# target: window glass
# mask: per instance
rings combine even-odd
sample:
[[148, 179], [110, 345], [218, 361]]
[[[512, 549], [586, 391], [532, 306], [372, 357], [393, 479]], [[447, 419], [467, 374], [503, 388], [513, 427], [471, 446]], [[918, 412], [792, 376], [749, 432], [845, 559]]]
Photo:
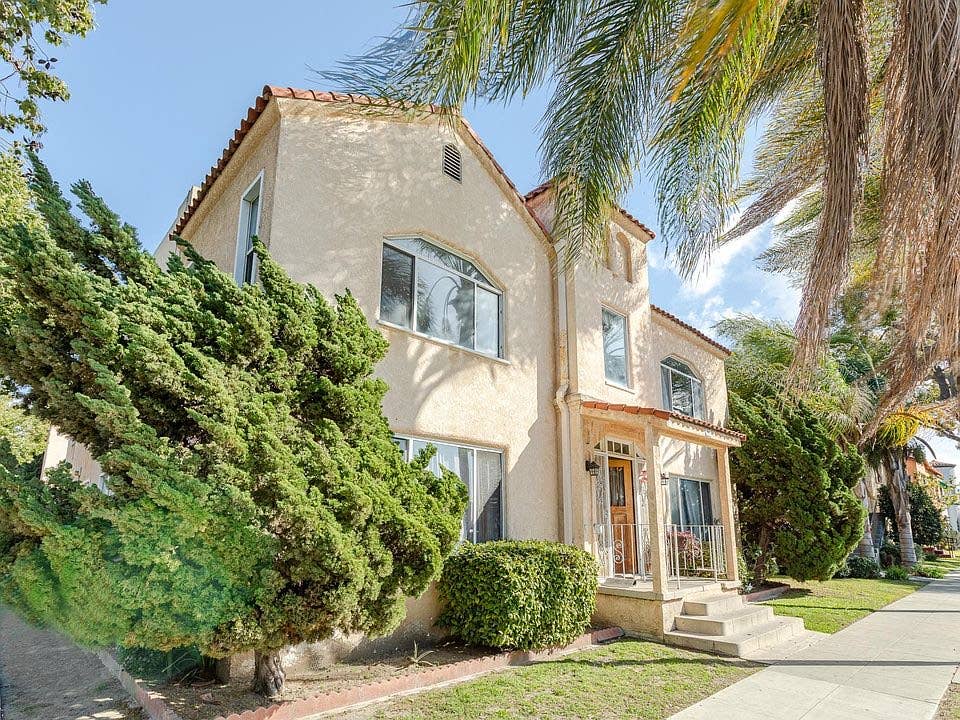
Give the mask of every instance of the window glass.
[[485, 286], [490, 283], [471, 262], [419, 238], [390, 238], [384, 242], [380, 319], [450, 343], [502, 358], [502, 294]]
[[664, 408], [683, 414], [703, 419], [705, 415], [703, 388], [702, 382], [694, 374], [688, 365], [674, 358], [666, 358], [661, 363], [661, 371], [663, 400]]
[[670, 490], [671, 522], [675, 525], [680, 525], [685, 529], [696, 526], [713, 524], [712, 501], [710, 491], [710, 483], [692, 479], [671, 477], [669, 484]]
[[238, 241], [237, 247], [238, 251], [236, 270], [236, 279], [240, 284], [256, 282], [257, 260], [253, 245], [252, 238], [258, 235], [259, 206], [260, 202], [260, 185], [258, 181], [246, 194], [243, 198]]
[[381, 293], [380, 316], [382, 320], [406, 327], [410, 327], [413, 301], [414, 258], [389, 246], [383, 245], [383, 251], [382, 284]]
[[502, 528], [502, 514], [501, 501], [503, 476], [502, 471], [502, 456], [498, 452], [480, 450], [476, 451], [476, 464], [475, 523], [474, 542], [481, 542], [501, 539], [503, 535]]
[[417, 331], [466, 347], [474, 347], [474, 334], [475, 286], [473, 282], [428, 263], [419, 263], [417, 270]]
[[405, 456], [409, 461], [429, 445], [433, 445], [437, 451], [428, 466], [429, 470], [438, 476], [444, 467], [457, 475], [467, 487], [469, 500], [462, 527], [462, 539], [478, 542], [501, 539], [503, 535], [502, 520], [502, 488], [503, 482], [502, 453], [418, 439], [394, 438], [401, 450], [410, 450]]
[[472, 262], [420, 238], [392, 238], [388, 241], [393, 245], [425, 259], [441, 264], [452, 270], [488, 285], [494, 285], [479, 270]]
[[626, 318], [603, 307], [602, 312], [602, 327], [605, 375], [607, 380], [620, 385], [627, 386], [626, 325]]
[[481, 287], [476, 287], [476, 350], [495, 356], [500, 354], [500, 339], [499, 335], [500, 319], [500, 296]]

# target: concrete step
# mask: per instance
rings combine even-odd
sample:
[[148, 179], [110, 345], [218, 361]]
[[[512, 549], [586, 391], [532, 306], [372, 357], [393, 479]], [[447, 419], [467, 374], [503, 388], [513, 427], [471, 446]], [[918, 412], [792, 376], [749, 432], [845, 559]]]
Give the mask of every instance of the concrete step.
[[757, 651], [762, 648], [778, 644], [798, 635], [805, 630], [801, 618], [783, 617], [776, 618], [754, 626], [745, 631], [734, 634], [717, 636], [673, 630], [664, 634], [665, 643], [697, 650], [738, 657], [746, 653]]
[[796, 635], [776, 644], [750, 651], [746, 651], [741, 657], [762, 664], [775, 665], [782, 662], [815, 645], [830, 635], [805, 629]]
[[729, 592], [720, 594], [700, 596], [685, 599], [682, 611], [684, 615], [693, 616], [716, 616], [734, 611], [743, 607], [744, 603], [742, 596], [735, 592]]
[[752, 627], [773, 620], [774, 616], [772, 607], [748, 604], [731, 611], [714, 615], [692, 615], [682, 614], [676, 617], [676, 630], [703, 635], [716, 636], [735, 635], [747, 631]]

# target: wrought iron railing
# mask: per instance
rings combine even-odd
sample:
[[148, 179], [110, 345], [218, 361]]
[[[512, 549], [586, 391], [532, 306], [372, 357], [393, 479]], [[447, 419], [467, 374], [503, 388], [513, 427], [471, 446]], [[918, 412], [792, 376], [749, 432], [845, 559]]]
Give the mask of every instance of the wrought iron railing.
[[[725, 539], [722, 525], [706, 525], [682, 526], [669, 524], [663, 527], [664, 549], [668, 579], [678, 581], [682, 578], [697, 577], [711, 577], [715, 579], [726, 575]], [[603, 573], [608, 577], [647, 580], [653, 576], [650, 524], [634, 523], [630, 524], [608, 523], [595, 526], [596, 541]]]

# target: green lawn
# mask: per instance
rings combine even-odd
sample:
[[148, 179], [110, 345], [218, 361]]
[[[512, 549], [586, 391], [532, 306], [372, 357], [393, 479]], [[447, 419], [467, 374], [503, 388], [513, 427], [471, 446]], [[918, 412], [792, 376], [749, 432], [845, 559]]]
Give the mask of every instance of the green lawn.
[[447, 688], [423, 693], [347, 714], [347, 720], [385, 719], [430, 720], [502, 720], [520, 718], [547, 720], [583, 720], [657, 719], [667, 717], [759, 669], [756, 665], [637, 640], [623, 640], [601, 648], [576, 653], [554, 660], [500, 672]]
[[772, 606], [776, 614], [803, 618], [806, 628], [814, 631], [833, 633], [900, 598], [916, 590], [920, 585], [916, 583], [887, 580], [837, 579], [821, 582], [800, 583], [778, 576], [777, 581], [790, 584], [791, 588], [778, 598], [763, 603]]
[[960, 557], [953, 558], [949, 558], [933, 560], [926, 560], [925, 563], [931, 566], [940, 568], [947, 572], [960, 569]]

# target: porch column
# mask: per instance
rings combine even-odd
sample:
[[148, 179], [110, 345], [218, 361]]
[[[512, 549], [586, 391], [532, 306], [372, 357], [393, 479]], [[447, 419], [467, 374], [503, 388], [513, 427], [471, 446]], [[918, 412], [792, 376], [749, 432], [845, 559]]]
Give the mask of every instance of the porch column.
[[724, 536], [724, 549], [727, 579], [734, 581], [739, 580], [738, 571], [736, 533], [733, 493], [729, 469], [729, 448], [724, 446], [717, 449], [720, 510]]
[[661, 462], [659, 444], [659, 434], [651, 425], [647, 425], [644, 434], [644, 453], [646, 461], [647, 482], [646, 486], [653, 592], [663, 595], [667, 589], [667, 564], [665, 536], [665, 521], [666, 513], [663, 494], [660, 482]]

